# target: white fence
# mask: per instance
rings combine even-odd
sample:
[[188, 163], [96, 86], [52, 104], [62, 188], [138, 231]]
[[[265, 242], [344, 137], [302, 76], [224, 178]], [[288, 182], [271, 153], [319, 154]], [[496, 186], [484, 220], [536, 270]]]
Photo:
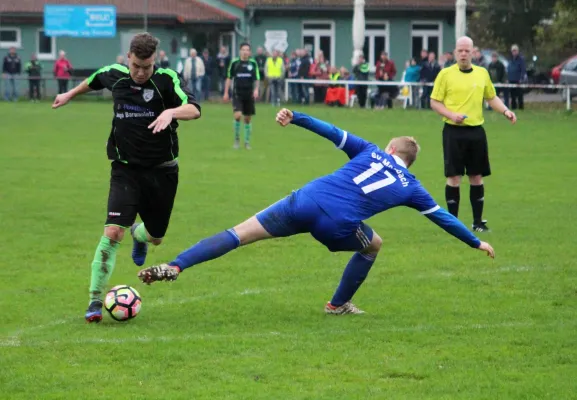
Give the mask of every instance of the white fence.
[[[289, 101], [289, 84], [305, 84], [309, 85], [320, 84], [345, 86], [347, 100], [349, 97], [349, 86], [393, 86], [401, 88], [406, 86], [415, 87], [420, 87], [427, 86], [432, 87], [433, 83], [410, 82], [396, 81], [340, 81], [324, 80], [302, 79], [286, 79], [284, 91], [285, 101]], [[533, 89], [561, 89], [566, 102], [566, 109], [571, 111], [571, 91], [577, 91], [577, 85], [553, 85], [549, 84], [545, 85], [541, 84], [508, 84], [499, 83], [494, 84], [495, 88], [519, 88], [524, 89], [528, 88]]]

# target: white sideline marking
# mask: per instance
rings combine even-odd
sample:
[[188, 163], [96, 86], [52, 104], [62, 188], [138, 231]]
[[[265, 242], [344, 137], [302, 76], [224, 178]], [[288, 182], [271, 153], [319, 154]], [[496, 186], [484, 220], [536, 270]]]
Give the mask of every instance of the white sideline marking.
[[[533, 271], [547, 271], [555, 269], [549, 266], [536, 268], [529, 266], [506, 266], [503, 267], [479, 270], [471, 270], [455, 272], [451, 271], [442, 271], [419, 274], [412, 276], [416, 279], [425, 279], [435, 277], [444, 277], [448, 278], [455, 277], [473, 277], [476, 275], [492, 275], [502, 273], [509, 273], [513, 272], [522, 273]], [[403, 275], [409, 279], [410, 279], [410, 275]]]

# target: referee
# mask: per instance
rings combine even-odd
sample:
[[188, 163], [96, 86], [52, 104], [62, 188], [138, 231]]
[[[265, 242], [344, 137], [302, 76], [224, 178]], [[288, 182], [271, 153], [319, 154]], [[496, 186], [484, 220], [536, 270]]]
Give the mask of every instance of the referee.
[[[155, 67], [156, 49], [160, 41], [146, 32], [133, 36], [128, 55], [128, 65], [115, 64], [101, 68], [75, 88], [56, 97], [52, 107], [59, 108], [78, 95], [105, 88], [111, 91], [114, 102], [112, 128], [107, 144], [107, 154], [112, 163], [107, 215], [103, 235], [96, 250], [92, 265], [91, 282], [89, 291], [90, 303], [85, 315], [86, 322], [99, 322], [102, 318], [102, 302], [106, 287], [115, 265], [117, 249], [125, 234], [125, 230], [130, 228], [133, 239], [132, 258], [136, 265], [144, 265], [148, 244], [159, 245], [167, 230], [178, 185], [178, 155], [177, 120], [192, 120], [200, 117], [200, 107], [186, 88], [180, 76], [172, 69]], [[134, 224], [138, 213], [144, 223]]]
[[456, 64], [442, 70], [436, 78], [431, 96], [431, 108], [443, 117], [444, 124], [443, 135], [444, 170], [447, 180], [445, 195], [449, 212], [456, 217], [458, 216], [460, 197], [460, 185], [462, 176], [466, 174], [469, 178], [470, 186], [470, 198], [473, 214], [473, 231], [486, 232], [490, 230], [483, 219], [484, 194], [483, 177], [491, 175], [486, 134], [484, 129], [483, 104], [485, 99], [495, 111], [502, 113], [512, 123], [516, 122], [516, 115], [506, 107], [496, 93], [488, 72], [485, 68], [472, 65], [473, 49], [473, 41], [468, 37], [462, 37], [457, 40], [455, 52]]
[[234, 80], [233, 91], [233, 95], [234, 135], [235, 136], [234, 147], [237, 150], [240, 146], [240, 125], [241, 116], [244, 116], [244, 128], [245, 148], [250, 151], [251, 121], [252, 116], [255, 115], [255, 101], [259, 96], [259, 88], [260, 76], [259, 67], [255, 59], [251, 58], [251, 48], [249, 43], [241, 43], [239, 51], [241, 56], [232, 60], [228, 69], [223, 100], [228, 101], [231, 84]]

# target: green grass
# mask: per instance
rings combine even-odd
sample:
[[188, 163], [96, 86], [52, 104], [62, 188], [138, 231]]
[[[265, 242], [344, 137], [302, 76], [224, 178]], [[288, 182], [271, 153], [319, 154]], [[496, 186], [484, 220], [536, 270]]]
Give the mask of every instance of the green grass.
[[[83, 102], [54, 112], [47, 104], [0, 104], [3, 125], [0, 135], [0, 311], [0, 399], [148, 398], [186, 399], [576, 399], [577, 385], [577, 282], [575, 228], [577, 117], [560, 112], [526, 111], [514, 127], [497, 114], [487, 113], [487, 128], [494, 175], [486, 180], [486, 215], [493, 232], [484, 236], [498, 251], [494, 261], [458, 242], [411, 209], [396, 209], [373, 218], [369, 223], [384, 239], [383, 251], [354, 301], [369, 314], [350, 317], [327, 317], [322, 312], [350, 255], [330, 253], [308, 236], [259, 243], [187, 271], [174, 284], [140, 285], [130, 258], [131, 241], [122, 243], [111, 285], [132, 284], [143, 296], [142, 313], [134, 320], [121, 325], [107, 316], [101, 325], [84, 324], [90, 265], [105, 220], [109, 170], [104, 150], [111, 117], [110, 104]], [[255, 118], [253, 152], [232, 150], [230, 106], [206, 105], [201, 120], [181, 124], [181, 182], [166, 243], [150, 252], [147, 265], [168, 260], [200, 239], [230, 227], [309, 181], [342, 165], [347, 157], [321, 138], [292, 126], [283, 130], [274, 124], [274, 108], [261, 105]], [[393, 135], [412, 134], [419, 139], [423, 149], [413, 171], [441, 204], [445, 204], [440, 120], [430, 112], [345, 110], [312, 107], [309, 112], [384, 146]], [[462, 189], [461, 218], [468, 225], [472, 222], [466, 184]]]

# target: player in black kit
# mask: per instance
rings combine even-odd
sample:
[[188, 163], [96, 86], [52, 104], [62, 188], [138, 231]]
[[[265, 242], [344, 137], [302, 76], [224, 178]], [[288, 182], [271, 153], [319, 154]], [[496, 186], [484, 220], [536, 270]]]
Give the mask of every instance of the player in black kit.
[[247, 43], [242, 43], [240, 47], [240, 57], [233, 59], [229, 65], [223, 100], [228, 102], [231, 83], [234, 80], [233, 89], [233, 97], [232, 101], [234, 116], [234, 133], [235, 137], [234, 148], [237, 149], [240, 147], [240, 124], [241, 116], [244, 116], [245, 148], [250, 150], [251, 122], [251, 118], [255, 113], [255, 99], [258, 99], [260, 75], [257, 61], [250, 57], [251, 53], [251, 46]]
[[[134, 35], [128, 55], [128, 65], [115, 64], [101, 68], [75, 88], [56, 97], [52, 107], [57, 108], [63, 106], [76, 96], [94, 90], [107, 89], [111, 91], [114, 102], [112, 129], [107, 144], [107, 154], [112, 163], [107, 217], [103, 234], [98, 245], [92, 264], [91, 282], [89, 292], [90, 302], [85, 316], [86, 322], [99, 322], [102, 318], [103, 295], [115, 265], [117, 249], [124, 236], [126, 229], [130, 228], [133, 239], [132, 258], [136, 265], [144, 265], [149, 242], [159, 246], [167, 230], [178, 185], [178, 155], [177, 120], [192, 120], [200, 117], [200, 107], [178, 74], [172, 69], [155, 67], [156, 49], [160, 41], [148, 33]], [[135, 224], [137, 213], [141, 218], [143, 223]]]

